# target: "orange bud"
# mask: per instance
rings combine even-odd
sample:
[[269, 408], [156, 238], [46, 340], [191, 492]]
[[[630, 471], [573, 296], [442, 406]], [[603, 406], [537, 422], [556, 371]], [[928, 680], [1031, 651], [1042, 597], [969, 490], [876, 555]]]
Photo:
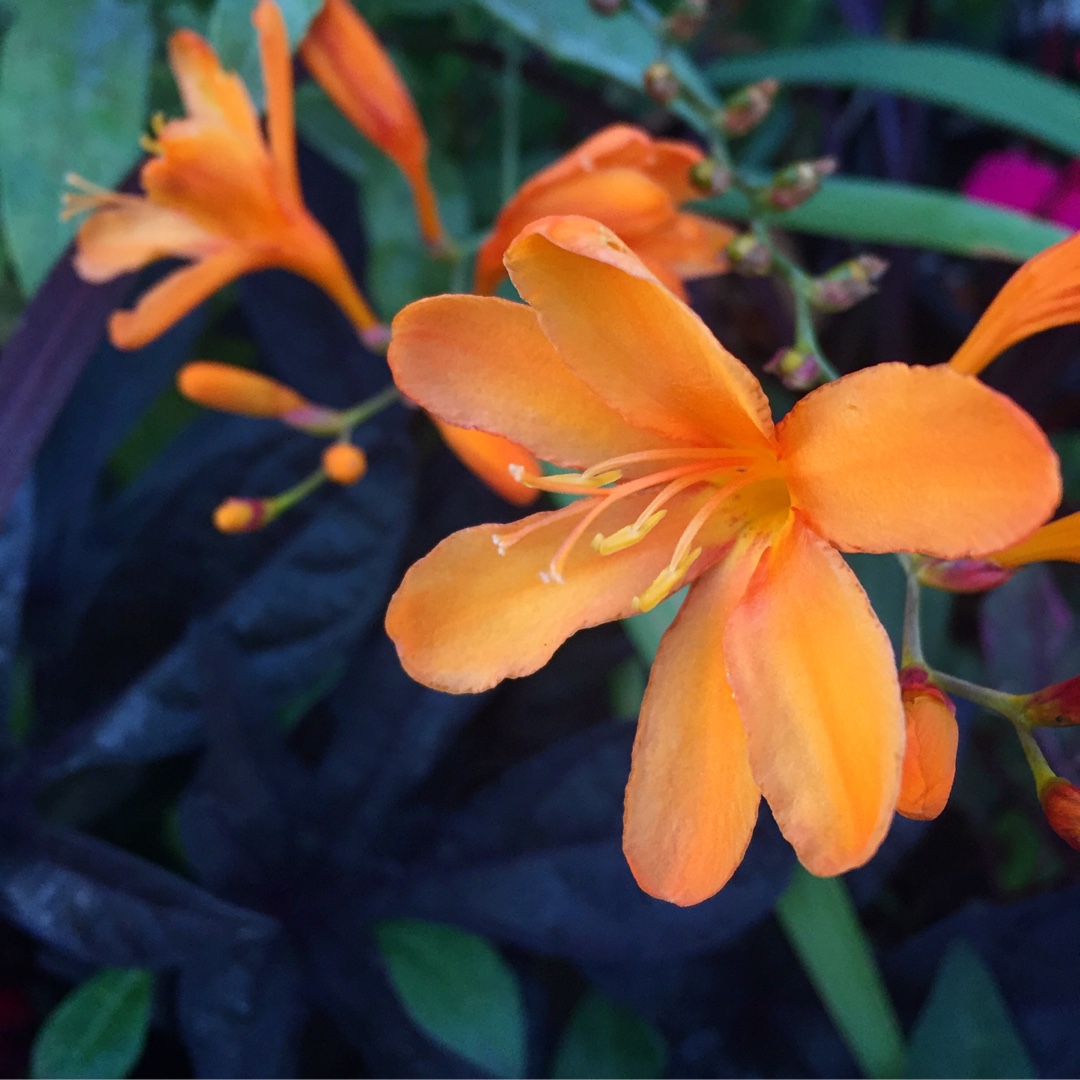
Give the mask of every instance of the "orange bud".
[[1062, 727], [1080, 724], [1080, 676], [1076, 676], [1025, 696], [1021, 700], [1024, 717], [1032, 726]]
[[232, 497], [227, 499], [216, 508], [213, 515], [214, 526], [222, 533], [231, 534], [257, 531], [270, 520], [270, 503], [267, 499], [239, 498]]
[[962, 593], [978, 593], [997, 587], [1012, 577], [1016, 569], [1001, 566], [997, 562], [987, 559], [966, 559], [944, 560], [923, 556], [912, 556], [916, 577], [920, 583], [940, 590]]
[[1040, 792], [1040, 801], [1049, 824], [1058, 835], [1073, 848], [1080, 851], [1080, 789], [1058, 776], [1043, 786]]
[[397, 164], [410, 184], [423, 237], [434, 250], [445, 246], [446, 239], [427, 169], [428, 139], [413, 100], [394, 64], [373, 31], [348, 0], [326, 0], [298, 49], [302, 60], [317, 83], [357, 129]]
[[363, 450], [349, 443], [333, 443], [325, 449], [322, 456], [322, 466], [330, 480], [340, 485], [347, 486], [358, 482], [367, 471], [367, 459]]
[[897, 812], [906, 817], [917, 820], [930, 820], [937, 817], [945, 807], [954, 780], [958, 739], [958, 728], [955, 718], [955, 707], [949, 698], [929, 681], [925, 669], [911, 665], [899, 672], [906, 727], [906, 742]]
[[177, 385], [181, 393], [190, 400], [202, 406], [244, 416], [266, 418], [280, 418], [294, 410], [307, 408], [310, 404], [292, 389], [271, 378], [243, 368], [215, 362], [197, 361], [184, 366], [178, 374]]

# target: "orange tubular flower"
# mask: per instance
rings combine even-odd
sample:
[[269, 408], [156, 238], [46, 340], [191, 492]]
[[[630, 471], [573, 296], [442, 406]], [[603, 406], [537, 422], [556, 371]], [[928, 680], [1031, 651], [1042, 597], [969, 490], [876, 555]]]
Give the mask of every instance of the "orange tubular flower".
[[604, 129], [523, 184], [503, 208], [488, 239], [479, 250], [476, 262], [474, 292], [491, 295], [505, 276], [503, 256], [510, 243], [529, 222], [554, 214], [577, 214], [597, 219], [620, 236], [658, 279], [685, 301], [683, 281], [716, 275], [728, 270], [724, 249], [736, 233], [723, 223], [677, 209], [685, 201], [703, 197], [690, 181], [690, 170], [706, 156], [691, 143], [654, 139], [641, 129], [620, 123]]
[[400, 388], [445, 421], [502, 433], [572, 473], [522, 477], [531, 487], [583, 496], [565, 509], [534, 514], [510, 526], [485, 525], [456, 533], [411, 568], [389, 606], [386, 623], [407, 672], [429, 686], [454, 693], [477, 692], [542, 667], [565, 638], [582, 628], [647, 610], [687, 582], [691, 591], [658, 650], [642, 708], [626, 799], [624, 848], [634, 876], [648, 893], [679, 904], [697, 903], [721, 889], [744, 855], [762, 793], [806, 868], [830, 876], [864, 863], [881, 843], [899, 797], [905, 718], [891, 646], [861, 587], [838, 551], [919, 551], [951, 559], [991, 550], [1023, 536], [1050, 513], [1061, 494], [1057, 459], [1037, 425], [1009, 399], [951, 369], [885, 364], [810, 392], [776, 428], [758, 381], [610, 230], [590, 219], [553, 216], [533, 223], [510, 245], [505, 264], [525, 306], [490, 297], [442, 296], [411, 304], [395, 319], [388, 359]]
[[928, 680], [927, 671], [917, 666], [908, 666], [899, 675], [906, 726], [906, 740], [897, 812], [906, 817], [917, 820], [931, 820], [938, 817], [945, 807], [954, 781], [959, 732], [953, 702]]
[[428, 143], [426, 133], [408, 89], [375, 34], [348, 0], [326, 0], [301, 44], [300, 55], [309, 72], [344, 115], [367, 138], [395, 162], [410, 183], [423, 237], [431, 248], [441, 250], [447, 243], [427, 169]]
[[208, 42], [190, 30], [178, 30], [169, 41], [169, 59], [188, 115], [184, 119], [155, 123], [155, 134], [148, 144], [154, 155], [141, 169], [144, 197], [113, 193], [71, 178], [84, 191], [66, 196], [65, 213], [92, 212], [78, 232], [75, 266], [84, 280], [103, 281], [169, 256], [190, 261], [145, 293], [133, 310], [114, 313], [110, 322], [110, 337], [117, 348], [137, 348], [154, 339], [222, 286], [246, 272], [272, 267], [284, 268], [307, 278], [325, 290], [347, 314], [368, 344], [385, 343], [386, 331], [358, 291], [335, 244], [303, 204], [296, 165], [290, 54], [283, 19], [273, 0], [261, 0], [254, 12], [267, 95], [267, 138], [244, 85], [235, 74], [225, 72]]

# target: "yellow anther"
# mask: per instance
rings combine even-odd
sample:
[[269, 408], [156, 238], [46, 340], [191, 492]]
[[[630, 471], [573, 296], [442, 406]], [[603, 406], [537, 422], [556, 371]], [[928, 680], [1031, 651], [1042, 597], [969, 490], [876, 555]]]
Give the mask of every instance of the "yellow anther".
[[699, 547], [686, 555], [676, 564], [665, 567], [657, 577], [641, 595], [633, 599], [632, 606], [636, 612], [646, 612], [653, 609], [679, 587], [690, 567], [701, 554], [703, 549]]
[[646, 536], [666, 515], [667, 511], [662, 509], [656, 511], [645, 519], [636, 521], [629, 525], [625, 526], [608, 536], [598, 533], [594, 536], [591, 547], [601, 555], [608, 555], [625, 549], [636, 544]]

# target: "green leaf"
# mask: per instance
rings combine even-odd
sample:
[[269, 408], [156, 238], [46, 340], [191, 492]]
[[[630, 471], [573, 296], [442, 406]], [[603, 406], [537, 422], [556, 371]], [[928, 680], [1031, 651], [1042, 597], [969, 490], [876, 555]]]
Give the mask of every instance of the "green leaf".
[[[612, 16], [597, 15], [584, 0], [477, 0], [478, 4], [497, 19], [554, 58], [583, 66], [640, 91], [644, 69], [658, 58], [657, 34], [640, 18], [626, 10]], [[717, 106], [718, 100], [696, 66], [678, 48], [670, 48], [665, 56], [681, 83], [707, 104]]]
[[899, 1024], [847, 888], [840, 878], [816, 878], [799, 866], [777, 905], [776, 914], [786, 935], [829, 1014], [864, 1075], [875, 1078], [897, 1076], [904, 1058], [904, 1044]]
[[1080, 92], [1069, 85], [997, 58], [946, 45], [863, 40], [830, 45], [781, 50], [721, 60], [709, 67], [708, 76], [716, 86], [734, 87], [772, 76], [784, 83], [863, 87], [895, 93], [947, 106], [1038, 139], [1072, 156], [1080, 155]]
[[590, 992], [577, 1004], [557, 1050], [552, 1072], [553, 1080], [571, 1080], [576, 1077], [591, 1080], [618, 1080], [622, 1078], [649, 1080], [663, 1076], [667, 1052], [663, 1038], [655, 1028], [628, 1010], [595, 992]]
[[[264, 94], [256, 33], [250, 19], [258, 0], [217, 0], [210, 17], [208, 28], [208, 38], [226, 69], [233, 70], [240, 74], [257, 106], [261, 107]], [[321, 8], [323, 0], [276, 0], [284, 18], [291, 44], [295, 48], [306, 32], [309, 24]]]
[[[778, 226], [800, 232], [844, 238], [859, 242], [908, 245], [973, 257], [1022, 261], [1071, 234], [1065, 229], [1026, 215], [974, 201], [948, 192], [879, 180], [836, 177], [826, 180], [820, 191], [800, 207], [771, 218]], [[720, 198], [696, 203], [694, 207], [723, 218], [747, 220], [750, 206], [743, 195], [731, 191]], [[756, 182], [765, 182], [765, 174], [749, 177]]]
[[524, 1009], [516, 976], [492, 945], [482, 938], [450, 926], [413, 919], [391, 919], [376, 924], [375, 937], [395, 990], [412, 1020], [431, 1037], [466, 1059], [497, 1076], [523, 1076], [526, 1068], [526, 1037]]
[[31, 1056], [31, 1078], [87, 1078], [128, 1076], [142, 1054], [149, 1026], [153, 992], [153, 975], [147, 970], [118, 968], [104, 970], [71, 992], [46, 1019], [35, 1040]]
[[58, 222], [59, 201], [65, 174], [72, 171], [105, 186], [114, 186], [137, 159], [139, 138], [147, 118], [147, 88], [153, 43], [147, 6], [115, 0], [66, 0], [62, 3], [39, 3], [26, 6], [4, 39], [0, 65], [0, 214], [19, 282], [28, 293], [36, 288], [73, 234], [74, 224]]
[[938, 970], [934, 984], [913, 1030], [904, 1076], [910, 1077], [941, 1078], [963, 1077], [978, 1078], [1016, 1077], [1029, 1079], [1037, 1074], [997, 988], [993, 977], [978, 954], [966, 941], [956, 941], [951, 944]]

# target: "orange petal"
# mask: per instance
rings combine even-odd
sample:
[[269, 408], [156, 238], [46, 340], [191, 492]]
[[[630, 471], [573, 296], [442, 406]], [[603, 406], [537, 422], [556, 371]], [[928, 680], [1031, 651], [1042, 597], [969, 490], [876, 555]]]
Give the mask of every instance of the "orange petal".
[[1015, 272], [995, 298], [949, 363], [955, 370], [968, 374], [978, 374], [997, 356], [1011, 345], [1042, 330], [1080, 320], [1080, 233], [1055, 244], [1027, 261]]
[[951, 702], [940, 692], [931, 686], [904, 688], [903, 698], [906, 726], [906, 740], [897, 812], [905, 817], [917, 820], [931, 820], [939, 816], [946, 806], [954, 780], [958, 740], [958, 727]]
[[135, 270], [164, 257], [196, 258], [210, 254], [222, 247], [222, 241], [181, 213], [157, 206], [143, 198], [123, 197], [121, 201], [94, 212], [80, 227], [77, 234], [76, 270], [84, 280], [95, 282], [108, 280], [122, 273]]
[[251, 17], [258, 34], [261, 64], [266, 94], [266, 121], [270, 150], [277, 172], [279, 190], [297, 204], [302, 203], [297, 164], [294, 116], [292, 62], [286, 27], [280, 10], [274, 0], [260, 0]]
[[702, 445], [771, 448], [772, 426], [767, 399], [750, 371], [722, 347], [698, 317], [667, 290], [613, 232], [590, 219], [570, 216], [541, 219], [527, 227], [507, 252], [506, 263], [518, 291], [538, 312], [541, 326], [570, 369], [631, 423], [679, 440]]
[[904, 739], [904, 718], [891, 644], [855, 576], [839, 554], [796, 517], [760, 565], [751, 586], [731, 616], [723, 641], [731, 684], [746, 728], [751, 769], [782, 831], [807, 869], [817, 875], [835, 875], [862, 864], [874, 853], [886, 833], [898, 795]]
[[408, 179], [413, 190], [423, 236], [432, 245], [441, 245], [445, 238], [427, 171], [428, 140], [416, 107], [395, 66], [374, 33], [348, 0], [326, 0], [301, 44], [299, 53], [312, 76], [347, 118], [365, 136], [396, 163]]
[[202, 125], [227, 127], [235, 138], [244, 144], [248, 154], [258, 153], [262, 147], [262, 136], [256, 111], [243, 81], [234, 73], [224, 71], [214, 50], [201, 36], [189, 29], [180, 29], [170, 36], [168, 44], [169, 64], [175, 76], [187, 115]]
[[140, 172], [143, 186], [152, 202], [184, 214], [208, 231], [237, 239], [265, 240], [286, 228], [289, 221], [276, 190], [274, 166], [264, 147], [255, 158], [226, 129], [200, 127], [185, 121], [169, 123], [158, 137], [163, 155], [149, 160]]
[[238, 247], [228, 247], [218, 253], [170, 273], [142, 296], [132, 310], [114, 312], [109, 321], [109, 335], [114, 346], [121, 349], [137, 349], [153, 341], [221, 287], [253, 268], [248, 254]]
[[725, 562], [704, 574], [693, 586], [656, 654], [638, 723], [625, 806], [623, 848], [638, 885], [649, 894], [680, 905], [696, 904], [722, 889], [743, 858], [756, 820], [760, 793], [750, 771], [744, 730], [726, 674], [722, 638], [727, 616], [741, 596], [761, 554], [762, 544], [742, 544]]
[[663, 439], [629, 425], [566, 367], [539, 327], [535, 312], [525, 305], [488, 297], [443, 296], [420, 300], [403, 309], [394, 320], [388, 360], [398, 386], [408, 396], [449, 423], [495, 431], [527, 446], [542, 458], [564, 467], [586, 467], [620, 454], [672, 445]]
[[[593, 503], [584, 499], [562, 510], [537, 514], [506, 525], [486, 525], [464, 530], [447, 538], [409, 570], [389, 606], [385, 623], [406, 671], [420, 683], [451, 693], [480, 692], [507, 678], [528, 675], [544, 665], [564, 639], [581, 629], [633, 614], [633, 598], [643, 592], [668, 563], [674, 545], [707, 494], [685, 494], [668, 502], [668, 513], [642, 542], [605, 557], [593, 552], [589, 542], [594, 532], [610, 535], [636, 518], [651, 500], [652, 492], [625, 498], [604, 512], [571, 552], [563, 569], [563, 583], [541, 580], [558, 548]], [[690, 579], [697, 576], [719, 557], [717, 534], [700, 541], [714, 546], [691, 567]], [[504, 540], [505, 554], [495, 544], [498, 536]], [[731, 533], [732, 526], [725, 521], [718, 527]]]
[[519, 506], [527, 506], [536, 501], [539, 491], [524, 486], [511, 475], [511, 467], [521, 466], [527, 474], [536, 475], [541, 471], [537, 460], [523, 447], [499, 435], [455, 426], [433, 419], [443, 439], [456, 455], [478, 478], [508, 501]]
[[521, 229], [537, 219], [556, 214], [574, 214], [600, 221], [634, 247], [634, 237], [660, 228], [675, 218], [675, 206], [666, 190], [641, 172], [625, 167], [567, 175], [557, 183], [547, 184], [526, 196], [518, 195], [507, 204], [500, 214], [493, 231], [478, 253], [476, 270], [483, 293], [490, 293], [503, 277], [502, 257]]
[[929, 368], [890, 363], [863, 370], [813, 391], [793, 408], [778, 429], [782, 457], [786, 459], [793, 503], [819, 533], [844, 550], [917, 552], [950, 559], [979, 555], [1010, 543], [1030, 532], [1053, 511], [1061, 495], [1058, 461], [1044, 434], [1030, 417], [1009, 399], [945, 365]]
[[997, 564], [1007, 567], [1019, 567], [1033, 562], [1050, 561], [1080, 562], [1080, 513], [1073, 513], [1042, 526], [1024, 540], [987, 556]]
[[667, 222], [643, 235], [634, 237], [631, 243], [634, 252], [649, 266], [659, 263], [668, 267], [671, 273], [683, 280], [693, 280], [717, 275], [728, 271], [728, 264], [725, 249], [735, 235], [735, 230], [723, 223], [689, 213], [679, 213]]

